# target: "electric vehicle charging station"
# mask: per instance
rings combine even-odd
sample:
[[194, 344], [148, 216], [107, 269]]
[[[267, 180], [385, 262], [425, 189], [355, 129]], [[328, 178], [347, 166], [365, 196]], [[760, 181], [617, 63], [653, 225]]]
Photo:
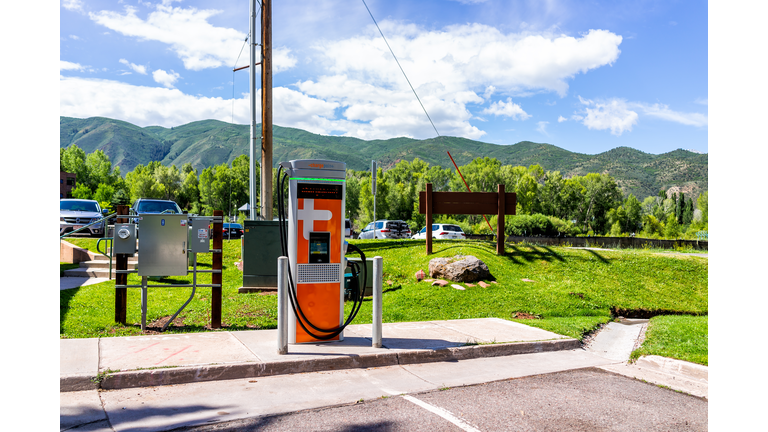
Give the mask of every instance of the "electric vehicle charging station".
[[[287, 343], [300, 343], [343, 340], [343, 330], [354, 318], [362, 302], [363, 292], [359, 290], [348, 319], [344, 321], [344, 273], [348, 263], [345, 256], [348, 249], [356, 250], [364, 261], [364, 254], [357, 248], [346, 243], [344, 236], [346, 177], [346, 163], [324, 160], [293, 160], [279, 164], [278, 180], [280, 182], [278, 204], [283, 255], [288, 257], [288, 287], [284, 285], [278, 289], [287, 289], [293, 312], [287, 314]], [[287, 178], [288, 182], [287, 228], [284, 222], [282, 189]], [[352, 263], [358, 277], [363, 266]], [[280, 177], [282, 170], [286, 175]]]

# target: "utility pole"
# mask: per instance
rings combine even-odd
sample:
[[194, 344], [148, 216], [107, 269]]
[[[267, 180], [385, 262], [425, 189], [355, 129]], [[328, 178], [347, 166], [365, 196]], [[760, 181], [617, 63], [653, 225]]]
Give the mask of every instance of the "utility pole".
[[257, 149], [257, 139], [261, 136], [256, 131], [257, 120], [256, 113], [256, 72], [255, 68], [256, 62], [256, 49], [257, 45], [255, 36], [256, 26], [256, 16], [259, 10], [256, 8], [257, 0], [251, 0], [250, 9], [250, 17], [249, 70], [250, 106], [251, 121], [250, 130], [250, 161], [249, 184], [249, 220], [256, 220], [257, 209], [256, 205], [257, 195], [255, 188], [256, 181], [255, 172]]
[[272, 205], [273, 201], [272, 183], [272, 154], [273, 150], [272, 111], [272, 43], [271, 16], [271, 0], [262, 0], [262, 36], [262, 60], [261, 64], [262, 82], [262, 135], [261, 150], [262, 154], [261, 161], [261, 198], [260, 203], [261, 213], [265, 220], [271, 221], [273, 217]]

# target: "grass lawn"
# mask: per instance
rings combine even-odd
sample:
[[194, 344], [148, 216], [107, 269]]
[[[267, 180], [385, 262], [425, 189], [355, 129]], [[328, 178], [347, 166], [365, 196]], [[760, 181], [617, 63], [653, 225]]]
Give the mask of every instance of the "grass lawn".
[[[579, 339], [600, 325], [613, 319], [610, 309], [679, 312], [690, 314], [706, 315], [708, 311], [708, 259], [679, 255], [661, 255], [656, 251], [630, 250], [614, 251], [535, 246], [526, 244], [508, 244], [505, 256], [496, 256], [494, 242], [436, 240], [433, 244], [433, 254], [427, 257], [423, 241], [352, 240], [370, 258], [377, 255], [384, 258], [383, 322], [396, 322], [495, 317], [512, 320]], [[114, 280], [76, 289], [61, 291], [60, 337], [65, 338], [99, 337], [140, 334], [140, 289], [128, 289], [128, 327], [114, 322]], [[236, 291], [242, 284], [242, 273], [233, 265], [240, 257], [240, 240], [224, 240], [222, 319], [223, 330], [276, 328], [276, 295], [240, 294]], [[488, 288], [470, 287], [463, 291], [448, 287], [435, 287], [425, 282], [417, 283], [412, 275], [421, 268], [427, 273], [429, 259], [437, 257], [451, 257], [458, 254], [476, 256], [488, 265], [497, 282]], [[210, 324], [211, 288], [199, 288], [193, 300], [176, 319], [167, 332], [205, 331]], [[158, 288], [149, 290], [147, 323], [170, 316], [189, 298], [192, 288]], [[353, 324], [370, 323], [372, 302], [367, 298]], [[71, 242], [95, 250], [96, 239], [76, 239]], [[199, 254], [200, 267], [210, 268], [211, 254]], [[162, 283], [191, 283], [191, 277], [172, 277]], [[645, 345], [650, 347], [655, 338], [653, 322]], [[140, 276], [129, 275], [129, 284], [140, 284]], [[533, 316], [538, 319], [514, 319], [517, 313]], [[210, 283], [210, 275], [201, 275], [198, 283]]]
[[636, 359], [643, 355], [655, 355], [683, 360], [708, 366], [708, 316], [656, 316], [651, 319], [646, 334], [646, 339], [640, 348], [632, 353], [632, 359]]

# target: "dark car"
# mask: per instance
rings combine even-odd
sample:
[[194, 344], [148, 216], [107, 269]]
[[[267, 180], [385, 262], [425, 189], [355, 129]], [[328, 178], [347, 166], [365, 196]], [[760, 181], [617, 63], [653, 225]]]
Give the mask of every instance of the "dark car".
[[238, 223], [223, 223], [223, 239], [238, 239], [242, 237], [243, 233], [243, 226]]

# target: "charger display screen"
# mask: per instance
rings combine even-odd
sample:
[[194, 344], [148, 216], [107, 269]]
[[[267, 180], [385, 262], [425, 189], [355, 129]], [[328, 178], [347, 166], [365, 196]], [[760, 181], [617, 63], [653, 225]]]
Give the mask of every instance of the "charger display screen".
[[309, 239], [309, 256], [308, 263], [330, 263], [330, 232], [310, 232]]

